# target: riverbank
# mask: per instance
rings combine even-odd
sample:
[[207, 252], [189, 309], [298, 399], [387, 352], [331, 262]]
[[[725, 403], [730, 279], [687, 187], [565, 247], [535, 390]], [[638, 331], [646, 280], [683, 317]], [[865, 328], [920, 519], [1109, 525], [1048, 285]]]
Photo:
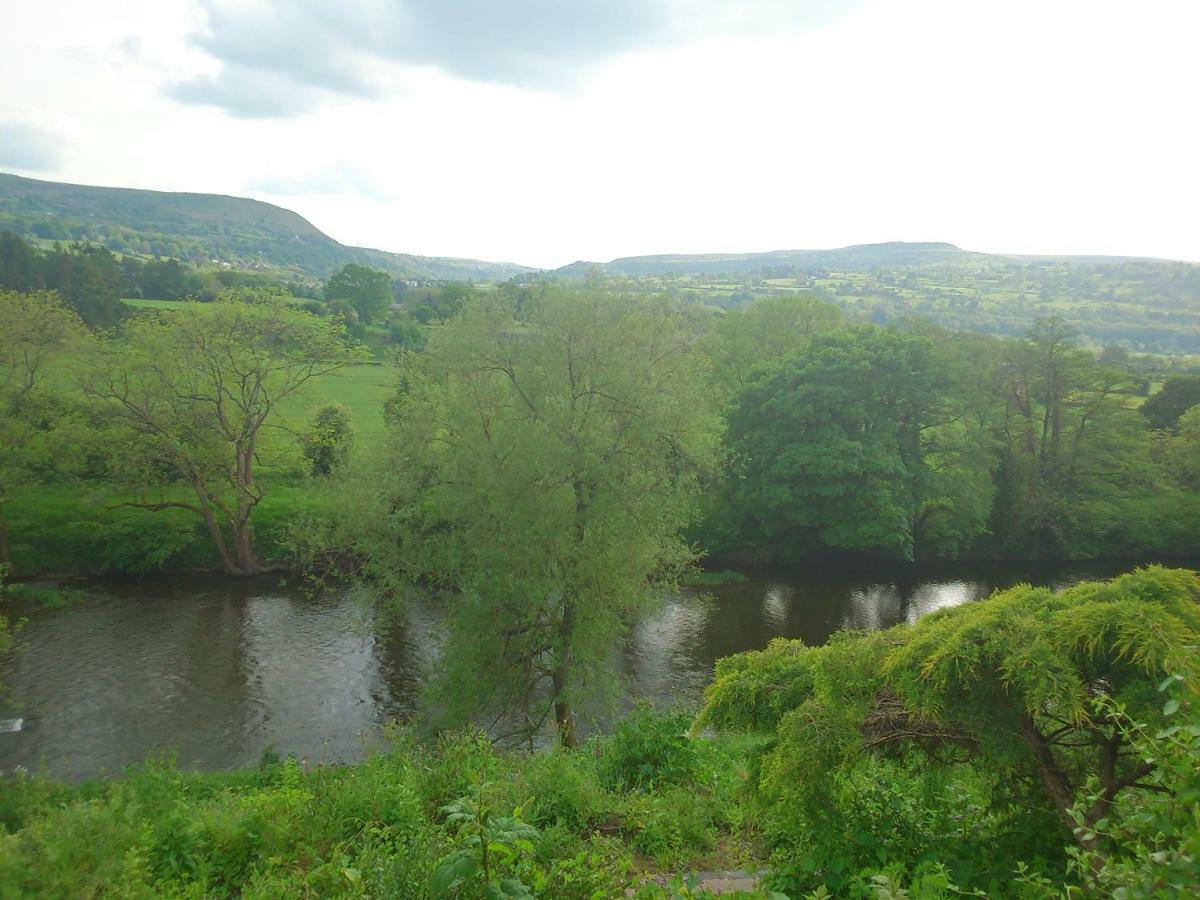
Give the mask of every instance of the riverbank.
[[[106, 575], [173, 575], [220, 570], [217, 554], [199, 516], [181, 508], [153, 511], [127, 505], [135, 499], [127, 493], [100, 485], [51, 485], [15, 492], [5, 509], [13, 577], [86, 577]], [[254, 530], [257, 551], [268, 565], [288, 565], [293, 558], [289, 531], [301, 518], [318, 514], [329, 501], [327, 486], [312, 478], [269, 479], [267, 493], [255, 513]], [[192, 500], [185, 487], [179, 486], [165, 491], [162, 500]]]
[[[179, 754], [138, 754], [139, 763], [72, 785], [9, 762], [0, 767], [0, 896], [376, 896], [490, 898], [699, 897], [686, 872], [762, 872], [761, 887], [743, 896], [949, 898], [967, 893], [1049, 900], [1075, 895], [1176, 896], [1200, 877], [1193, 851], [1200, 836], [1188, 797], [1200, 795], [1200, 729], [1196, 717], [1200, 585], [1194, 572], [1150, 567], [1103, 583], [1060, 572], [1061, 592], [1022, 584], [975, 604], [982, 582], [927, 582], [905, 594], [892, 585], [851, 584], [837, 624], [817, 615], [805, 627], [848, 629], [827, 640], [759, 640], [756, 620], [779, 632], [792, 612], [820, 613], [818, 586], [746, 581], [714, 599], [683, 595], [635, 627], [629, 648], [631, 686], [653, 679], [674, 699], [695, 679], [705, 700], [673, 712], [638, 702], [575, 750], [505, 751], [484, 734], [385, 726], [356, 764], [301, 753], [282, 759], [253, 727], [293, 716], [292, 739], [351, 732], [340, 713], [359, 707], [379, 683], [348, 676], [387, 669], [369, 628], [350, 643], [328, 614], [347, 611], [346, 598], [196, 595], [146, 602], [94, 599], [29, 618], [33, 640], [18, 659], [38, 662], [47, 702], [30, 711], [31, 729], [0, 738], [42, 740], [59, 727], [72, 748], [87, 747], [96, 731], [130, 740], [153, 730], [146, 709], [183, 715]], [[327, 669], [318, 668], [284, 617], [291, 610], [328, 641]], [[707, 664], [672, 674], [663, 671], [686, 649], [707, 656]], [[103, 644], [105, 615], [130, 650], [124, 659]], [[1037, 774], [1045, 765], [1060, 773], [1068, 792], [1048, 790]], [[145, 693], [152, 702], [140, 708], [95, 708], [104, 696], [126, 706]], [[739, 654], [721, 642], [751, 636], [758, 650]], [[86, 652], [99, 644], [102, 675], [88, 674]], [[202, 773], [191, 754], [216, 749]], [[76, 643], [59, 627], [65, 621], [80, 625]], [[160, 617], [152, 624], [129, 618], [139, 610]], [[1075, 721], [1057, 715], [1074, 704], [1081, 712]], [[257, 744], [255, 760], [236, 757]]]
[[[392, 732], [390, 745], [355, 766], [306, 768], [294, 760], [265, 757], [259, 766], [218, 773], [188, 772], [161, 758], [131, 768], [120, 778], [71, 786], [19, 773], [0, 785], [0, 878], [4, 896], [224, 896], [421, 897], [479, 896], [486, 884], [507, 884], [505, 896], [543, 896], [567, 899], [621, 896], [630, 887], [640, 898], [681, 896], [669, 886], [675, 874], [714, 869], [761, 869], [761, 839], [751, 811], [742, 801], [750, 744], [744, 739], [686, 739], [687, 716], [656, 714], [642, 708], [612, 735], [581, 750], [526, 755], [505, 753], [478, 736], [451, 734], [429, 744], [417, 743], [407, 731]], [[474, 840], [486, 834], [491, 855], [486, 876]], [[532, 894], [515, 893], [518, 881]]]

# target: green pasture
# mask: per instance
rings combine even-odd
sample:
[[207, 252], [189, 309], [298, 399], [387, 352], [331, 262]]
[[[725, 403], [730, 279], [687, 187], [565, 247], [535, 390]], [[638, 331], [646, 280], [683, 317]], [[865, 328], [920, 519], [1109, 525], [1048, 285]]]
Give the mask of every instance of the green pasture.
[[287, 419], [308, 421], [318, 407], [329, 402], [337, 402], [349, 409], [356, 434], [362, 440], [369, 440], [382, 434], [385, 428], [383, 405], [396, 385], [396, 370], [392, 365], [384, 363], [368, 363], [348, 367], [313, 380], [298, 394], [285, 403], [281, 411]]

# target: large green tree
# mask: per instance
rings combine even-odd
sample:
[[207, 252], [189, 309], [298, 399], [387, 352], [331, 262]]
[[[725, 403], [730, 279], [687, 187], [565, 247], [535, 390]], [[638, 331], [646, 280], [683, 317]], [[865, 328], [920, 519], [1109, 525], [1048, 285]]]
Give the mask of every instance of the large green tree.
[[444, 587], [450, 612], [450, 631], [443, 661], [449, 711], [465, 717], [488, 710], [530, 736], [552, 715], [563, 743], [576, 744], [576, 703], [609, 673], [611, 655], [634, 614], [658, 597], [660, 584], [694, 556], [679, 534], [693, 513], [697, 476], [712, 464], [718, 425], [706, 380], [706, 361], [684, 314], [665, 302], [615, 294], [550, 287], [524, 295], [502, 290], [472, 302], [461, 316], [435, 331], [424, 353], [408, 358], [401, 395], [389, 408], [395, 427], [393, 450], [385, 465], [391, 482], [374, 482], [372, 492], [385, 494], [381, 521], [362, 522], [364, 549], [384, 575]]
[[923, 544], [936, 553], [959, 551], [982, 530], [990, 503], [989, 454], [982, 420], [955, 388], [952, 366], [945, 365], [928, 336], [866, 326], [812, 335], [802, 351], [753, 370], [730, 410], [727, 440], [733, 466], [731, 503], [743, 520], [742, 531], [754, 545], [769, 547], [775, 556], [808, 556], [833, 551], [869, 552], [910, 559]]
[[336, 370], [354, 358], [340, 322], [305, 313], [269, 294], [259, 302], [231, 301], [186, 304], [185, 308], [140, 316], [128, 323], [119, 335], [103, 343], [84, 374], [83, 387], [97, 418], [109, 424], [106, 435], [115, 470], [139, 495], [129, 505], [155, 510], [175, 508], [190, 510], [202, 519], [213, 541], [223, 569], [230, 574], [252, 574], [263, 569], [253, 542], [252, 515], [266, 493], [255, 472], [266, 452], [299, 448], [293, 432], [281, 428], [281, 407], [314, 378]]
[[325, 287], [324, 296], [327, 301], [343, 301], [351, 305], [362, 322], [369, 323], [385, 319], [394, 298], [392, 279], [387, 272], [356, 264], [347, 264], [330, 278]]

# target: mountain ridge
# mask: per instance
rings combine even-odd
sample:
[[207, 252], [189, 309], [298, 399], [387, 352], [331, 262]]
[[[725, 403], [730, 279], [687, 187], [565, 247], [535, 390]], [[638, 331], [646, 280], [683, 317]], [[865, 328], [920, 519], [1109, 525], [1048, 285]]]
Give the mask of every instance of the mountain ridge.
[[551, 270], [555, 274], [571, 277], [582, 276], [593, 270], [608, 274], [636, 276], [643, 275], [708, 275], [741, 274], [772, 267], [852, 269], [876, 266], [918, 266], [934, 264], [1004, 261], [1008, 260], [1026, 263], [1044, 260], [1092, 264], [1135, 262], [1158, 262], [1200, 266], [1200, 263], [1134, 255], [993, 253], [969, 250], [948, 242], [920, 241], [890, 241], [821, 249], [790, 249], [736, 253], [669, 253], [619, 257], [606, 262], [579, 260]]
[[441, 280], [506, 278], [536, 269], [511, 263], [406, 254], [341, 244], [294, 211], [263, 201], [230, 195], [193, 192], [175, 192], [46, 181], [0, 172], [0, 230], [10, 230], [22, 237], [40, 240], [80, 240], [103, 244], [116, 252], [175, 257], [197, 264], [214, 263], [247, 268], [276, 268], [320, 279], [349, 262], [375, 266], [397, 276]]

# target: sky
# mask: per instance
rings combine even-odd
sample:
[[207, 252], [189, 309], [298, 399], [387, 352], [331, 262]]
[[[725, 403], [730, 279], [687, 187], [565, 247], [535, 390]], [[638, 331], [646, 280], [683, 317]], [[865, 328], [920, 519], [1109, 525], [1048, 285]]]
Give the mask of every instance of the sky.
[[981, 252], [1141, 255], [1200, 261], [1199, 0], [350, 0], [0, 0], [0, 170], [56, 181], [250, 196], [292, 209], [341, 242], [417, 254], [469, 257], [545, 266], [650, 253], [767, 251], [898, 240], [947, 241]]

